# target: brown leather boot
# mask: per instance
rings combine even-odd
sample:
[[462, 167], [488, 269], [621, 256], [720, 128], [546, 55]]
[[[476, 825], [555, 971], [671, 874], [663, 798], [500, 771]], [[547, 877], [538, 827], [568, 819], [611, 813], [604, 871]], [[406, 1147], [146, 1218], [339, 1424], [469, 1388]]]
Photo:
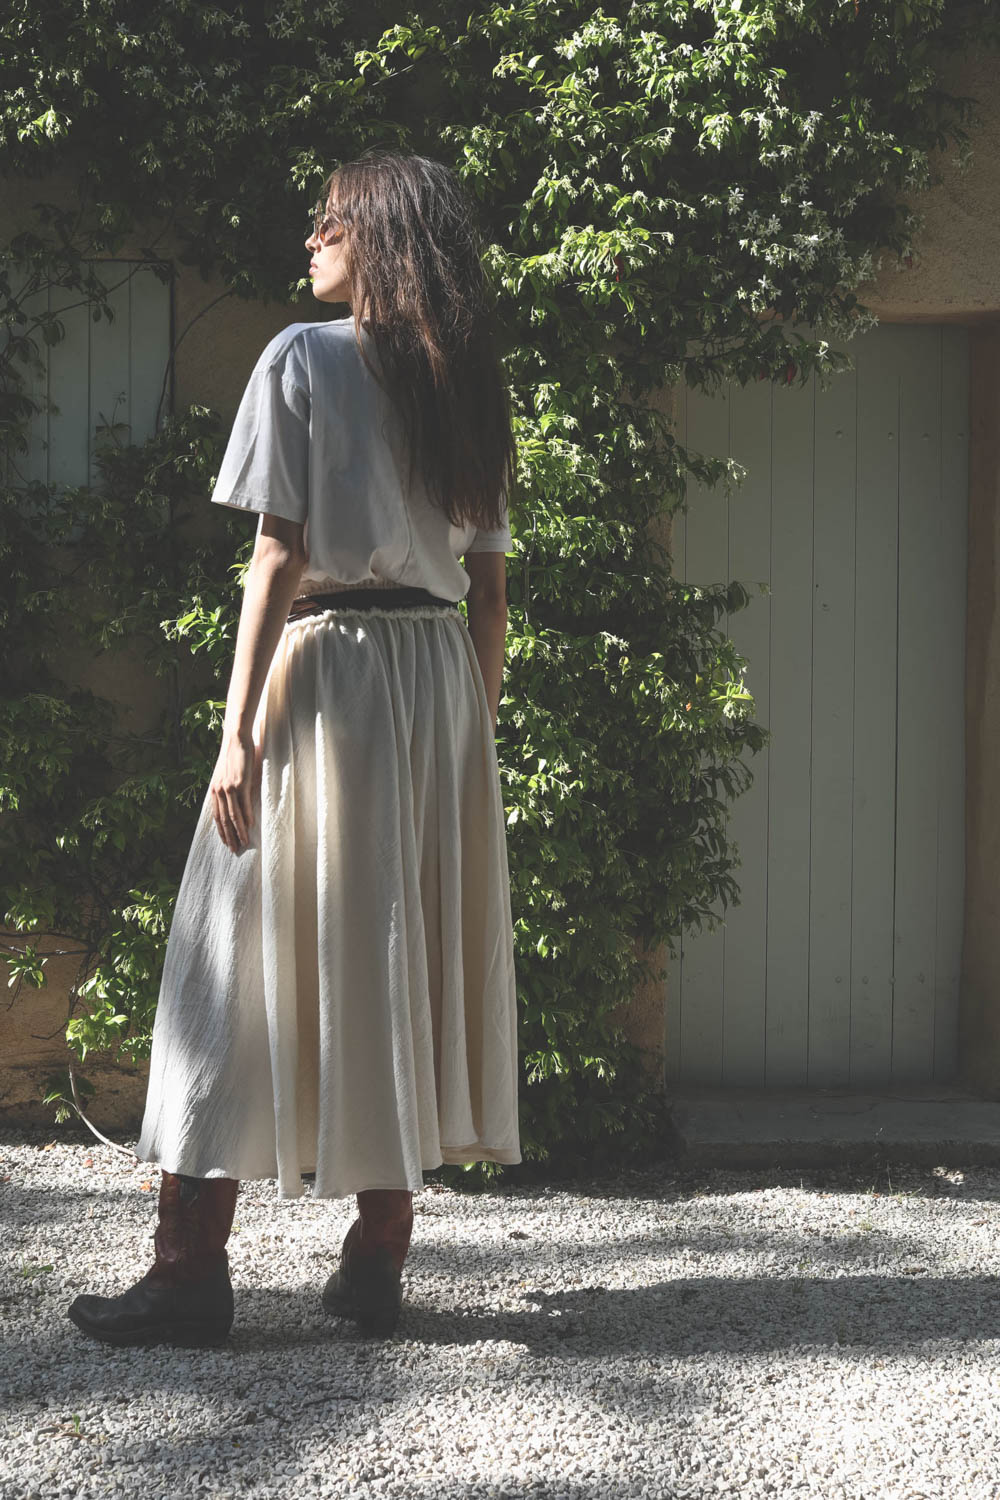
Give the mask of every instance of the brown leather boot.
[[118, 1345], [152, 1344], [162, 1342], [193, 1346], [221, 1343], [229, 1333], [235, 1312], [226, 1245], [232, 1227], [239, 1184], [238, 1179], [203, 1179], [161, 1172], [157, 1227], [154, 1232], [155, 1262], [137, 1284], [115, 1298], [80, 1294], [66, 1310], [77, 1328], [100, 1341]]
[[392, 1332], [397, 1324], [402, 1304], [401, 1273], [408, 1252], [413, 1226], [412, 1191], [378, 1189], [357, 1193], [359, 1216], [350, 1226], [341, 1249], [340, 1263], [324, 1287], [321, 1300], [327, 1311], [356, 1320], [365, 1333], [384, 1336]]

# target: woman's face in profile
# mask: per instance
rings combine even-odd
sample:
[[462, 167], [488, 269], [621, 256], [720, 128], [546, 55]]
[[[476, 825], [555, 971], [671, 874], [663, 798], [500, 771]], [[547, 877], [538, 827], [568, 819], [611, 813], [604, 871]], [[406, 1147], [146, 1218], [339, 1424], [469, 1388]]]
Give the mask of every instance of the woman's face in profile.
[[312, 255], [309, 273], [311, 278], [313, 295], [316, 300], [332, 303], [350, 303], [351, 296], [347, 270], [346, 229], [333, 208], [328, 204], [317, 206], [313, 232], [304, 243]]

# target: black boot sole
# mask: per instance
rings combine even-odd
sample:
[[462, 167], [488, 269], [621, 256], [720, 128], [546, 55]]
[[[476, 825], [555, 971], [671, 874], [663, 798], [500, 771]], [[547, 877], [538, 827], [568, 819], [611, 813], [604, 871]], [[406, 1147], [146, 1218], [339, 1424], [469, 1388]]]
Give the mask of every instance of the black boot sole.
[[153, 1346], [166, 1343], [180, 1347], [218, 1347], [229, 1339], [229, 1329], [207, 1330], [197, 1325], [152, 1325], [129, 1330], [107, 1330], [91, 1324], [70, 1306], [67, 1310], [67, 1314], [73, 1323], [85, 1334], [96, 1340], [109, 1345], [124, 1347], [135, 1346]]

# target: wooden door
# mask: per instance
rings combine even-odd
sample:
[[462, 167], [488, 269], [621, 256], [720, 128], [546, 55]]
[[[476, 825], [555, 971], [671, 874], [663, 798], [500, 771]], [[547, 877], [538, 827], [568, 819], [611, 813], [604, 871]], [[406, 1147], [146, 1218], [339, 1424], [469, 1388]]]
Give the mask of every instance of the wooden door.
[[680, 392], [679, 435], [687, 445], [711, 455], [729, 454], [748, 469], [744, 485], [727, 501], [720, 493], [694, 491], [673, 532], [674, 572], [691, 583], [712, 583], [731, 578], [766, 587], [726, 628], [749, 663], [746, 679], [772, 742], [752, 763], [755, 785], [731, 808], [731, 832], [741, 851], [741, 904], [730, 909], [720, 930], [686, 936], [667, 983], [667, 1082], [728, 1086], [825, 1087], [947, 1080], [955, 1075], [964, 888], [964, 649], [966, 594], [968, 339], [958, 326], [884, 325], [846, 345], [857, 368], [834, 378], [831, 387], [729, 386], [716, 395]]

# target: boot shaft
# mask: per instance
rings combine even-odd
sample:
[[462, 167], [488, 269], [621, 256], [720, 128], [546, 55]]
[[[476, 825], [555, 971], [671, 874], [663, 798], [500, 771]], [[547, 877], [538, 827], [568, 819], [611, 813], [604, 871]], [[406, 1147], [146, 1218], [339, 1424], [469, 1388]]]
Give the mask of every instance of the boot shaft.
[[160, 1283], [176, 1285], [182, 1282], [197, 1280], [222, 1268], [228, 1270], [227, 1242], [232, 1228], [239, 1185], [238, 1180], [225, 1178], [200, 1179], [162, 1171], [158, 1208], [158, 1223], [154, 1233], [155, 1261], [150, 1274]]
[[357, 1194], [358, 1216], [348, 1232], [344, 1247], [347, 1253], [363, 1257], [371, 1254], [380, 1247], [387, 1248], [398, 1270], [402, 1270], [409, 1249], [413, 1224], [412, 1191], [379, 1189], [362, 1191]]

